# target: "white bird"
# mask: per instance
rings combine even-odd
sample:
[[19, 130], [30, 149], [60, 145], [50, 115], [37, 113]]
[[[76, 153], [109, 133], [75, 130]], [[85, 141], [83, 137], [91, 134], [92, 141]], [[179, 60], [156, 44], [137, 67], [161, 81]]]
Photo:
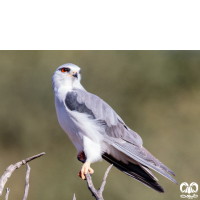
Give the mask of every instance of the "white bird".
[[154, 189], [159, 192], [164, 192], [164, 189], [157, 183], [157, 179], [150, 169], [152, 169], [156, 171], [177, 184], [176, 180], [168, 174], [175, 175], [173, 171], [168, 168], [144, 148], [142, 139], [137, 133], [130, 129], [113, 109], [99, 97], [86, 91], [80, 82], [81, 80], [81, 69], [73, 64], [70, 63], [59, 66], [53, 75], [52, 80], [53, 89], [55, 96], [55, 104], [58, 120], [61, 127], [67, 134], [75, 146], [78, 152], [77, 159], [84, 163], [78, 175], [83, 179], [85, 179], [85, 174], [89, 171], [90, 175], [95, 171], [90, 167], [91, 163], [104, 159], [129, 176], [141, 182], [147, 186]]

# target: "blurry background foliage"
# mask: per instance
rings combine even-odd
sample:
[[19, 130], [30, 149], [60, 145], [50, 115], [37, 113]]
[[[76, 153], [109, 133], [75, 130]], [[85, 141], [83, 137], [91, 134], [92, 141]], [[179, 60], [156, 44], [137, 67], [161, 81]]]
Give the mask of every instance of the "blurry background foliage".
[[[128, 126], [140, 134], [143, 139], [145, 147], [159, 159], [176, 173], [176, 179], [179, 184], [183, 182], [196, 182], [200, 185], [200, 133], [200, 51], [0, 51], [0, 176], [4, 172], [7, 166], [23, 159], [44, 151], [46, 155], [31, 162], [31, 166], [29, 200], [42, 199], [54, 200], [59, 199], [72, 199], [75, 192], [78, 200], [93, 199], [86, 186], [86, 182], [81, 180], [77, 175], [82, 164], [76, 159], [76, 149], [59, 125], [57, 119], [54, 104], [54, 96], [51, 83], [51, 78], [56, 68], [62, 64], [70, 62], [82, 67], [82, 84], [88, 91], [97, 95], [106, 101], [122, 118]], [[180, 199], [180, 190], [178, 186], [155, 172], [160, 184], [164, 187], [166, 193], [160, 194], [113, 168], [109, 174], [104, 192], [105, 199], [125, 200], [132, 199], [167, 199]], [[5, 186], [11, 188], [10, 199], [21, 199], [24, 191], [24, 183], [26, 167], [24, 166], [16, 170]], [[93, 178], [94, 183], [97, 188], [100, 186], [104, 173], [109, 164], [104, 161], [92, 165], [95, 171]], [[4, 199], [5, 193], [0, 199]]]

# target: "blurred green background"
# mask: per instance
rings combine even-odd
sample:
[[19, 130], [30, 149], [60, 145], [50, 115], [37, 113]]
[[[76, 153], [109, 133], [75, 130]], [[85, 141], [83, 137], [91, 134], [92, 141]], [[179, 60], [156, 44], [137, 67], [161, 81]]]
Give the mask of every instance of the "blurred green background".
[[[31, 168], [30, 181], [29, 200], [42, 199], [54, 200], [59, 199], [72, 199], [74, 192], [78, 200], [94, 199], [87, 188], [86, 182], [81, 180], [77, 175], [81, 167], [81, 163], [76, 158], [77, 151], [58, 123], [54, 103], [54, 96], [51, 83], [51, 78], [57, 67], [65, 63], [73, 63], [82, 68], [82, 83], [86, 90], [97, 95], [106, 101], [122, 118], [129, 127], [140, 134], [143, 139], [146, 148], [166, 165], [176, 173], [176, 179], [180, 185], [183, 182], [196, 182], [200, 184], [200, 133], [200, 51], [0, 51], [0, 177], [8, 166], [26, 158], [42, 152], [47, 152], [44, 156], [29, 163]], [[180, 199], [181, 192], [178, 186], [159, 174], [155, 173], [166, 192], [161, 194], [145, 186], [141, 183], [127, 176], [113, 167], [109, 174], [104, 192], [104, 198], [117, 200], [140, 199], [157, 200]], [[5, 186], [11, 189], [9, 199], [21, 199], [24, 192], [24, 187], [26, 167], [22, 167], [15, 171]], [[109, 165], [105, 160], [92, 165], [94, 170], [93, 181], [97, 189], [100, 185], [105, 171]], [[5, 191], [0, 198], [4, 199]]]

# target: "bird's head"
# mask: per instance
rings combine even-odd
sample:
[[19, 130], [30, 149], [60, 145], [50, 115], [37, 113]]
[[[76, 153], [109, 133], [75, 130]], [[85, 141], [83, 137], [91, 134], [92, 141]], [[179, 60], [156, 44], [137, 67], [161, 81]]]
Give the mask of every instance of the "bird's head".
[[81, 77], [81, 69], [77, 66], [71, 63], [66, 63], [68, 64], [64, 64], [57, 68], [52, 77], [52, 84], [54, 92], [55, 93], [59, 88], [60, 87], [64, 86], [65, 87], [71, 88], [71, 90], [74, 86], [78, 86], [80, 85]]

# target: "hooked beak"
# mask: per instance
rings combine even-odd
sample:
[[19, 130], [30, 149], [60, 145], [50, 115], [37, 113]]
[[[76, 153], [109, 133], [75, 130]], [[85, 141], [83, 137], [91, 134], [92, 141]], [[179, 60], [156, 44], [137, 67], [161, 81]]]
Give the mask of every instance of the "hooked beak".
[[78, 73], [76, 71], [76, 73], [72, 75], [76, 78], [78, 78]]

